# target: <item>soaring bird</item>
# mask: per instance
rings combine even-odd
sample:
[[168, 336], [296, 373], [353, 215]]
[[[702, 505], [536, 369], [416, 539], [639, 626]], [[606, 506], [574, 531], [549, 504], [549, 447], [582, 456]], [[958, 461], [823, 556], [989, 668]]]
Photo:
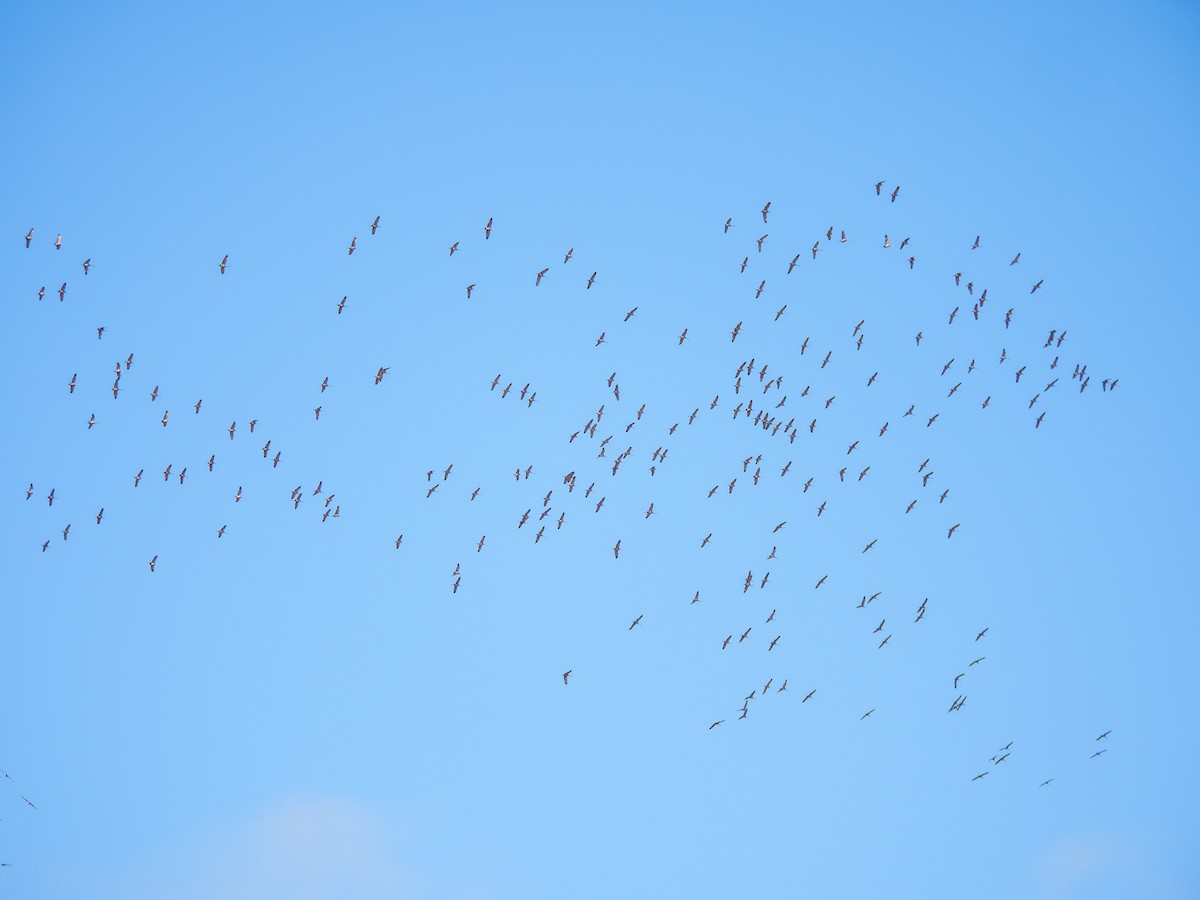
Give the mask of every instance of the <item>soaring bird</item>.
[[573, 256], [573, 247], [568, 250], [564, 256], [563, 264], [566, 264]]
[[952, 537], [953, 533], [959, 528], [961, 523], [957, 523], [949, 529], [947, 537], [949, 538]]
[[540, 286], [540, 283], [543, 278], [548, 272], [548, 267], [544, 268], [538, 272], [535, 281], [535, 286]]
[[371, 225], [371, 234], [374, 235], [379, 227], [380, 220], [380, 216], [377, 215]]
[[619, 558], [619, 554], [621, 541], [619, 539], [614, 546], [613, 550], [614, 554], [614, 558]]
[[768, 219], [768, 214], [771, 204], [769, 200], [761, 211], [762, 213], [764, 223], [766, 223]]
[[567, 685], [569, 676], [572, 674], [573, 670], [568, 670], [562, 674], [564, 685]]
[[473, 290], [476, 286], [475, 282], [470, 284], [466, 286], [466, 295], [467, 299], [470, 299]]
[[25, 244], [27, 249], [29, 248], [34, 234], [35, 229], [31, 228], [25, 237]]
[[484, 229], [485, 233], [485, 240], [490, 239], [490, 235], [492, 230], [493, 222], [493, 218], [489, 217]]
[[459, 241], [455, 241], [451, 246], [449, 250], [449, 255], [451, 256], [458, 251], [459, 245]]
[[155, 570], [156, 565], [158, 556], [155, 554], [149, 562], [149, 567], [152, 574]]
[[227, 253], [222, 259], [219, 264], [219, 269], [221, 274], [225, 274], [229, 258]]
[[586, 289], [590, 290], [593, 285], [595, 281], [598, 273], [594, 271], [589, 278], [586, 284]]
[[641, 621], [644, 615], [639, 615], [631, 624], [628, 630], [632, 631], [634, 627], [638, 625]]
[[352, 255], [356, 249], [357, 241], [356, 235], [355, 237], [352, 237], [352, 240], [348, 248], [348, 255]]

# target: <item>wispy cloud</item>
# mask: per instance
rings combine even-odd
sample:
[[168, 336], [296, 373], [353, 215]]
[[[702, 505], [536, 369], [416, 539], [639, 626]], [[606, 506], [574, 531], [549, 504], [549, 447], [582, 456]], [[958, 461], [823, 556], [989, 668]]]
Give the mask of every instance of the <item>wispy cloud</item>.
[[145, 860], [113, 896], [156, 898], [160, 900], [338, 900], [348, 897], [364, 900], [413, 896], [413, 879], [400, 867], [389, 827], [381, 819], [353, 803], [339, 799], [309, 800], [292, 799], [282, 802], [228, 832], [206, 838], [166, 854], [163, 858]]

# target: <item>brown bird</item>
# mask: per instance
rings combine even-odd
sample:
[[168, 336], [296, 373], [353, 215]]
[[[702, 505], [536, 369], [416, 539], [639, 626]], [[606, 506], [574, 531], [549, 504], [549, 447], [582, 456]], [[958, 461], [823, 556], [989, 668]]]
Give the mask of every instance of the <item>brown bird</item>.
[[614, 546], [613, 550], [614, 554], [614, 558], [619, 558], [619, 554], [621, 541], [619, 539]]
[[459, 246], [459, 242], [455, 241], [451, 246], [449, 251], [449, 255], [451, 256], [458, 250]]
[[947, 537], [949, 538], [952, 537], [953, 533], [959, 528], [961, 523], [960, 523], [953, 526], [949, 529]]
[[348, 248], [348, 255], [352, 255], [356, 248], [357, 242], [356, 236], [351, 238], [352, 240]]
[[219, 264], [220, 273], [225, 274], [228, 262], [228, 253], [222, 259]]
[[371, 234], [374, 235], [379, 227], [380, 221], [380, 216], [377, 215], [371, 225]]
[[766, 223], [768, 218], [768, 214], [771, 204], [769, 200], [762, 210], [762, 214], [764, 223]]
[[568, 250], [564, 256], [563, 264], [566, 264], [573, 256], [573, 247]]

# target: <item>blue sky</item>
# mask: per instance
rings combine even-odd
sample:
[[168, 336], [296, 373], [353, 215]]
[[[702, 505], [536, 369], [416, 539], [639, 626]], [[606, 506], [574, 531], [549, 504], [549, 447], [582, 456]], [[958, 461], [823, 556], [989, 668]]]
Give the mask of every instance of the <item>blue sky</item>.
[[[422, 8], [210, 7], [19, 8], [0, 31], [7, 184], [0, 207], [0, 266], [8, 375], [0, 548], [5, 584], [0, 648], [0, 859], [4, 893], [27, 898], [404, 897], [1188, 897], [1198, 893], [1193, 638], [1199, 620], [1184, 569], [1197, 541], [1189, 355], [1196, 335], [1197, 12], [1188, 3], [1132, 5], [859, 6]], [[797, 425], [795, 441], [731, 416], [748, 399]], [[596, 436], [570, 439], [604, 405]]]

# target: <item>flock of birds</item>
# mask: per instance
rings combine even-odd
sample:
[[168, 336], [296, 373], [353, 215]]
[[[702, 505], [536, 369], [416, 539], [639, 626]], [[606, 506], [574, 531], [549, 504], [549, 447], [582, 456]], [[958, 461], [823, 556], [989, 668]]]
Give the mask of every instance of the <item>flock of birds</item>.
[[[785, 374], [772, 368], [772, 362], [748, 354], [728, 376], [727, 388], [689, 410], [681, 409], [679, 419], [648, 443], [657, 445], [650, 454], [648, 469], [652, 477], [667, 464], [670, 451], [666, 441], [704, 415], [728, 416], [735, 426], [752, 430], [756, 440], [773, 443], [782, 459], [790, 445], [816, 432], [834, 403], [844, 403], [836, 392], [810, 397], [813, 385], [785, 387]], [[618, 422], [607, 435], [597, 438], [602, 428], [608, 432], [614, 409], [621, 409], [622, 392], [617, 371], [607, 377], [604, 388], [613, 398], [581, 414], [581, 424], [565, 438], [573, 453], [590, 441], [597, 463], [581, 458], [543, 495], [535, 518], [534, 504], [513, 517], [518, 532], [529, 526], [535, 544], [544, 540], [549, 524], [559, 531], [566, 523], [567, 509], [560, 508], [552, 519], [554, 493], [574, 494], [578, 488], [584, 507], [594, 515], [603, 512], [607, 492], [597, 484], [616, 478], [635, 456], [633, 443], [621, 449], [611, 443], [615, 435], [632, 433], [646, 414], [646, 403], [640, 403], [629, 422]], [[1013, 352], [1024, 360], [1018, 367], [1003, 346], [992, 360], [953, 357], [933, 363], [947, 391], [938, 399], [950, 409], [960, 403], [976, 370], [992, 369], [991, 389], [975, 391], [979, 410], [986, 412], [1011, 370], [1010, 390], [1024, 390], [1031, 427], [1038, 430], [1045, 422], [1048, 403], [1065, 389], [1060, 377], [1068, 372], [1080, 395], [1091, 385], [1087, 362], [1066, 363], [1061, 355], [1068, 331], [1050, 328], [1036, 358], [1037, 346]], [[925, 406], [918, 413], [916, 401], [880, 422], [869, 433], [850, 442], [841, 461], [799, 474], [792, 458], [780, 463], [764, 463], [765, 453], [757, 451], [740, 460], [741, 466], [728, 481], [702, 487], [709, 500], [723, 490], [727, 495], [756, 486], [765, 478], [801, 480], [800, 505], [793, 515], [823, 516], [830, 502], [827, 490], [835, 484], [862, 482], [871, 476], [872, 463], [852, 463], [868, 453], [872, 442], [884, 440], [899, 427], [934, 428], [943, 412], [937, 404]], [[989, 290], [964, 271], [945, 273], [961, 296], [946, 313], [946, 328], [953, 327], [962, 314], [981, 324], [993, 319], [1001, 334], [1008, 332], [1018, 311], [1015, 304], [996, 316], [987, 305]], [[322, 523], [341, 517], [341, 504], [322, 478], [310, 489], [299, 483], [291, 490], [289, 500], [297, 510], [304, 500], [316, 505]], [[530, 409], [537, 402], [538, 392], [530, 382], [519, 388], [499, 374], [482, 386], [503, 401], [513, 394]], [[761, 207], [762, 234], [752, 238], [736, 265], [743, 274], [770, 243], [771, 202]], [[809, 250], [811, 265], [851, 240], [846, 230], [832, 225], [819, 234]], [[796, 356], [814, 369], [814, 378], [832, 364], [835, 348], [814, 348], [807, 336], [795, 346]], [[746, 719], [756, 698], [789, 691], [788, 677], [754, 687], [744, 698], [736, 719]], [[982, 655], [946, 678], [956, 695], [947, 708], [948, 714], [962, 710], [969, 697], [957, 689], [970, 670], [986, 661]], [[946, 508], [950, 487], [939, 483], [928, 501], [918, 490], [902, 511], [906, 517], [920, 504]], [[134, 368], [133, 352], [117, 359], [111, 371], [114, 401], [127, 389], [121, 383]], [[452, 478], [454, 466], [452, 462], [439, 472], [424, 471], [425, 497], [430, 500]], [[216, 432], [234, 442], [256, 434], [257, 418], [231, 422]], [[885, 652], [895, 634], [895, 612], [884, 616], [871, 633]], [[743, 593], [767, 588], [772, 572], [749, 570], [741, 582]], [[23, 493], [27, 502], [40, 494], [53, 509], [57, 496], [54, 485], [42, 488], [30, 481]], [[742, 631], [720, 636], [719, 652], [752, 639], [753, 623]], [[261, 447], [262, 458], [278, 469], [283, 461], [283, 449], [266, 437]], [[921, 489], [927, 488], [936, 474], [928, 457], [914, 467]], [[855, 354], [863, 349], [866, 319], [847, 325]], [[161, 472], [164, 482], [176, 478], [182, 486], [190, 469], [170, 463]], [[890, 232], [883, 234], [880, 249], [906, 251], [912, 239], [906, 236], [894, 243]], [[895, 204], [901, 192], [898, 185], [887, 191], [883, 180], [874, 185], [875, 194]], [[531, 268], [531, 285], [538, 289], [550, 275], [551, 267]], [[201, 454], [201, 467], [212, 473], [218, 464], [218, 450], [209, 448], [206, 459]], [[929, 601], [927, 597], [911, 610], [913, 626], [925, 618]], [[1012, 741], [990, 758], [993, 768], [1011, 756]], [[729, 339], [734, 344], [745, 334], [744, 321], [730, 324]], [[515, 481], [529, 481], [535, 472], [531, 464], [513, 471]], [[950, 540], [964, 524], [946, 516], [943, 527]], [[391, 365], [378, 365], [372, 372], [375, 386], [383, 384]], [[450, 589], [456, 594], [462, 586], [462, 565], [455, 564]], [[74, 396], [80, 383], [79, 371], [64, 380], [65, 391]], [[792, 274], [806, 253], [802, 250], [790, 258], [782, 277]], [[863, 595], [856, 608], [868, 609], [884, 591]], [[764, 645], [768, 654], [785, 638], [782, 627]], [[1029, 296], [1044, 289], [1044, 278], [1024, 282]], [[147, 472], [142, 466], [130, 474], [131, 488], [138, 488]], [[1103, 394], [1115, 390], [1119, 379], [1109, 376], [1099, 382]], [[216, 267], [222, 277], [231, 271], [230, 255], [223, 255]], [[767, 277], [760, 277], [754, 287], [754, 299], [760, 299], [767, 289]], [[158, 421], [165, 430], [177, 421], [166, 407]], [[732, 216], [723, 221], [724, 234], [734, 240], [737, 233]], [[348, 298], [343, 295], [329, 315], [342, 316], [347, 310]], [[160, 391], [157, 384], [142, 395], [150, 404], [158, 404]], [[204, 400], [198, 398], [186, 408], [193, 417], [202, 415]], [[491, 240], [495, 220], [488, 218], [482, 229], [482, 241]], [[212, 530], [217, 540], [225, 537], [229, 523], [215, 522]], [[817, 697], [817, 688], [805, 686], [800, 703], [807, 703]], [[240, 484], [228, 499], [236, 505], [248, 496]], [[484, 552], [489, 537], [484, 532], [474, 544], [475, 554]], [[580, 281], [588, 291], [597, 284], [597, 270]], [[926, 332], [918, 331], [913, 335], [915, 350], [921, 353]], [[623, 538], [618, 537], [611, 549], [614, 559], [621, 560]], [[32, 227], [24, 237], [25, 248], [34, 247], [37, 233]], [[916, 269], [918, 258], [911, 253], [900, 260], [910, 270]], [[157, 552], [145, 560], [151, 574], [160, 566]], [[866, 379], [862, 391], [871, 390], [880, 375], [877, 370]], [[327, 376], [318, 382], [317, 398], [325, 394], [331, 383]], [[709, 545], [714, 535], [711, 531], [696, 540], [701, 551]], [[685, 326], [674, 343], [682, 348], [691, 338]], [[628, 632], [637, 629], [647, 614], [641, 612], [628, 624]], [[59, 302], [66, 302], [68, 282], [64, 279], [57, 290]], [[980, 235], [963, 245], [973, 252], [982, 248]], [[93, 267], [91, 257], [82, 261], [82, 277], [87, 278]], [[48, 552], [54, 540], [43, 536], [38, 544], [42, 553]], [[479, 285], [474, 281], [465, 284], [465, 296], [470, 300]], [[609, 343], [604, 329], [593, 342], [596, 349]], [[360, 249], [355, 235], [346, 246], [349, 257]], [[575, 257], [573, 246], [564, 253], [561, 265], [569, 265]], [[106, 506], [99, 506], [94, 516], [96, 525], [103, 524]], [[643, 511], [645, 521], [657, 514], [652, 500]], [[635, 305], [624, 314], [622, 325], [635, 317], [639, 307]], [[319, 423], [324, 405], [318, 400], [311, 412]], [[381, 221], [379, 215], [369, 224], [370, 236], [378, 232]], [[877, 536], [860, 548], [863, 555], [877, 546]], [[97, 416], [91, 411], [85, 421], [89, 430], [97, 425]], [[812, 587], [819, 591], [830, 576], [824, 572]], [[772, 317], [776, 323], [788, 312], [786, 302]], [[773, 608], [762, 624], [774, 625], [778, 610]], [[483, 488], [481, 484], [470, 491], [468, 502], [474, 502]], [[403, 546], [404, 534], [388, 540], [398, 550]], [[1015, 252], [1008, 267], [1021, 266], [1021, 252]], [[72, 523], [66, 522], [60, 540], [70, 539]], [[710, 732], [728, 721], [720, 717], [707, 726]], [[461, 251], [460, 240], [449, 245], [450, 257]], [[560, 675], [567, 686], [575, 672], [569, 668]], [[108, 328], [97, 325], [97, 340], [105, 340]], [[778, 547], [774, 544], [764, 559], [776, 560]], [[985, 640], [989, 628], [982, 627], [974, 642]], [[773, 536], [786, 528], [786, 520], [773, 526]], [[872, 707], [861, 714], [860, 720], [868, 720], [876, 710]], [[54, 240], [55, 252], [64, 246], [61, 233]], [[39, 302], [47, 295], [45, 285], [36, 292]], [[700, 603], [701, 591], [696, 590], [689, 603]], [[970, 780], [982, 780], [990, 767]], [[1056, 780], [1052, 777], [1040, 782], [1043, 787]], [[1095, 740], [1108, 738], [1108, 730]], [[31, 809], [35, 804], [22, 796]], [[6, 784], [13, 780], [2, 773]]]

